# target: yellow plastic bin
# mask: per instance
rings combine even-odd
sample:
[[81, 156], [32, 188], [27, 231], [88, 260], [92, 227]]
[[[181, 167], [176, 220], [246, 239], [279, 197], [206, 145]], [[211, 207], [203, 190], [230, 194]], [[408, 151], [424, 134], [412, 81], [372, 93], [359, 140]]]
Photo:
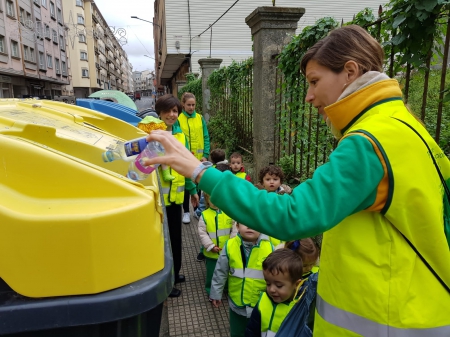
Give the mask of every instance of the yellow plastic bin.
[[[0, 326], [0, 334], [53, 329], [57, 327], [80, 327], [118, 321], [141, 314], [158, 318], [160, 305], [170, 292], [173, 282], [170, 250], [167, 238], [167, 226], [163, 226], [163, 213], [156, 172], [140, 184], [125, 177], [128, 163], [121, 161], [104, 163], [101, 155], [107, 148], [120, 141], [145, 136], [142, 131], [122, 121], [95, 111], [63, 103], [47, 101], [10, 99], [0, 101], [0, 257], [0, 294], [9, 290], [22, 296], [21, 301], [11, 306], [10, 298], [3, 303], [0, 295], [0, 321], [10, 323]], [[147, 314], [157, 307], [158, 313]], [[145, 326], [140, 317], [138, 326]], [[81, 335], [90, 336], [84, 329]]]

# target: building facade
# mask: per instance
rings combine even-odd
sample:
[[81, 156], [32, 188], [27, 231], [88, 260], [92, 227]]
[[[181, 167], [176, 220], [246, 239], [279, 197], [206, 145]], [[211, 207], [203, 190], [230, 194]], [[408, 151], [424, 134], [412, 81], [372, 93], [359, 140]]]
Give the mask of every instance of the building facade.
[[0, 98], [19, 98], [40, 96], [53, 97], [57, 95], [62, 95], [69, 83], [70, 71], [66, 51], [65, 36], [67, 28], [64, 23], [63, 16], [63, 10], [61, 0], [8, 0], [0, 2]]
[[[211, 57], [223, 59], [222, 66], [228, 66], [233, 60], [241, 61], [253, 56], [251, 32], [244, 19], [259, 6], [272, 6], [272, 1], [250, 0], [240, 1], [232, 8], [208, 31], [209, 25], [213, 24], [220, 16], [228, 10], [233, 2], [223, 1], [214, 1], [192, 0], [185, 2], [178, 2], [162, 0], [154, 0], [154, 6], [153, 31], [154, 35], [155, 65], [156, 76], [159, 92], [167, 89], [176, 95], [179, 86], [185, 84], [185, 76], [186, 72], [200, 73], [199, 59]], [[300, 2], [291, 0], [276, 0], [277, 7], [304, 7], [306, 12], [299, 22], [298, 33], [303, 27], [314, 24], [317, 19], [327, 16], [333, 17], [338, 21], [350, 21], [355, 14], [367, 7], [372, 8], [377, 13], [380, 2], [373, 0], [347, 1], [325, 0], [305, 0]]]
[[97, 91], [105, 89], [118, 90], [125, 92], [129, 90], [125, 84], [128, 77], [128, 69], [130, 66], [127, 55], [109, 27], [106, 21], [101, 14], [99, 9], [93, 0], [62, 0], [64, 7], [64, 19], [69, 28], [68, 41], [68, 50], [71, 62], [73, 91], [76, 97], [87, 97]]

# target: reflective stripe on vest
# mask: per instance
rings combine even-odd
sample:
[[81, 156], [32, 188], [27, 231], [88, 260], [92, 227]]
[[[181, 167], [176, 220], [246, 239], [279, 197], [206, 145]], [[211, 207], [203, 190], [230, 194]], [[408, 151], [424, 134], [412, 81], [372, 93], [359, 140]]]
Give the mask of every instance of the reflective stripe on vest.
[[276, 336], [276, 332], [274, 332], [269, 330], [265, 332], [261, 332], [261, 337], [274, 337]]
[[266, 292], [262, 293], [258, 303], [258, 309], [260, 314], [261, 320], [261, 336], [275, 336], [279, 329], [282, 323], [292, 309], [296, 302], [292, 300], [289, 304], [283, 303], [274, 303], [267, 294]]
[[316, 306], [318, 314], [326, 321], [330, 323], [366, 337], [379, 337], [383, 336], [396, 337], [446, 337], [450, 336], [450, 326], [446, 326], [434, 328], [408, 328], [402, 329], [377, 323], [360, 316], [338, 308], [333, 306], [322, 299], [323, 298], [317, 293]]
[[199, 160], [203, 158], [204, 147], [203, 120], [202, 116], [196, 112], [195, 117], [188, 117], [183, 113], [180, 114], [178, 118], [179, 124], [182, 131], [188, 139], [189, 145], [191, 151], [194, 155]]
[[267, 256], [273, 251], [273, 246], [268, 240], [267, 236], [262, 236], [266, 239], [260, 239], [259, 243], [253, 246], [248, 257], [246, 259], [246, 264], [243, 263], [241, 250], [242, 242], [242, 237], [240, 235], [228, 240], [225, 247], [229, 263], [230, 270], [228, 278], [228, 290], [231, 301], [238, 307], [242, 307], [247, 306], [254, 307], [259, 299], [260, 295], [266, 288], [266, 284], [262, 275], [262, 263]]
[[[166, 181], [162, 178], [161, 167], [159, 167], [160, 178], [161, 186], [161, 190], [163, 194], [164, 198], [164, 202], [167, 207], [173, 203], [176, 204], [183, 204], [184, 199], [185, 183], [185, 177], [179, 174], [174, 170], [170, 167], [170, 174], [176, 178], [171, 181]], [[172, 135], [181, 143], [186, 147], [186, 136], [182, 133], [177, 133]]]
[[[220, 210], [216, 210], [209, 208], [202, 212], [203, 221], [204, 219], [206, 226], [206, 230], [214, 245], [220, 248], [224, 248], [225, 244], [229, 238], [232, 230], [232, 219]], [[204, 250], [204, 256], [214, 259], [218, 259], [219, 253]]]
[[[340, 223], [324, 234], [320, 263], [321, 267], [318, 285], [318, 310], [315, 321], [314, 337], [340, 336], [353, 337], [358, 333], [369, 337], [416, 336], [424, 337], [450, 336], [450, 297], [447, 291], [419, 258], [400, 233], [399, 230], [405, 234], [436, 272], [446, 283], [450, 284], [450, 254], [443, 228], [442, 186], [426, 147], [417, 135], [401, 123], [391, 118], [393, 116], [410, 124], [421, 134], [429, 145], [446, 179], [450, 176], [449, 161], [433, 139], [406, 108], [400, 97], [401, 93], [396, 80], [386, 80], [383, 87], [376, 83], [364, 88], [364, 94], [353, 94], [330, 106], [329, 115], [339, 116], [350, 110], [361, 100], [375, 100], [370, 107], [366, 107], [346, 132], [338, 147], [355, 137], [366, 138], [369, 147], [380, 160], [380, 168], [385, 172], [376, 190], [377, 194], [373, 207], [348, 216]], [[349, 153], [348, 155], [369, 156], [363, 153]], [[379, 99], [383, 95], [392, 95], [391, 99]], [[353, 168], [356, 175], [359, 168]]]
[[249, 278], [261, 280], [264, 280], [263, 271], [261, 270], [253, 269], [249, 268], [241, 269], [231, 269], [230, 267], [230, 274], [235, 277], [241, 278], [242, 279], [246, 277]]

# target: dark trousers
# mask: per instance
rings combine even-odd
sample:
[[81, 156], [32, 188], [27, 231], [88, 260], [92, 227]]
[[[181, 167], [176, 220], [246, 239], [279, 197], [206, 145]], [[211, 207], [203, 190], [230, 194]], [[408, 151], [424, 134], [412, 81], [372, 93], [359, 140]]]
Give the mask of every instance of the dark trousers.
[[166, 211], [171, 244], [173, 257], [174, 271], [175, 280], [178, 278], [181, 267], [182, 255], [182, 206], [173, 204], [166, 207]]

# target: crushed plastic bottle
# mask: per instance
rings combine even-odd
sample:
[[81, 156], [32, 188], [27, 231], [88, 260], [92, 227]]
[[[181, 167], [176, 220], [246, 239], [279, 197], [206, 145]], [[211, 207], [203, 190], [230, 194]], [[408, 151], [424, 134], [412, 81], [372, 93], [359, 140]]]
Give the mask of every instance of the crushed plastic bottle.
[[137, 181], [141, 180], [145, 180], [151, 172], [152, 173], [160, 164], [145, 166], [145, 159], [164, 155], [164, 149], [161, 145], [161, 148], [156, 149], [152, 147], [152, 148], [147, 147], [137, 156], [135, 160], [130, 163], [129, 166], [127, 176], [130, 179]]

